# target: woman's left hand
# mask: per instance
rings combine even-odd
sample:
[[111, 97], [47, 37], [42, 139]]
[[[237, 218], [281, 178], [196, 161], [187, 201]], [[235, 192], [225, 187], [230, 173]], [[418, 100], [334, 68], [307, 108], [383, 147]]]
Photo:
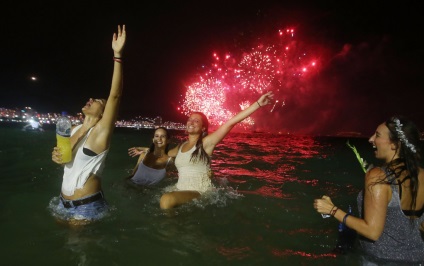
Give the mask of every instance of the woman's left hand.
[[54, 148], [52, 152], [52, 161], [56, 163], [56, 164], [60, 164], [60, 165], [64, 164], [62, 162], [62, 154], [59, 147], [54, 147]]
[[321, 197], [323, 198], [313, 200], [315, 201], [314, 202], [314, 207], [317, 211], [318, 213], [325, 214], [330, 214], [330, 213], [334, 206], [333, 201], [332, 203], [331, 198], [325, 195]]
[[122, 54], [122, 51], [124, 47], [126, 38], [126, 32], [125, 25], [122, 26], [122, 31], [121, 28], [118, 24], [118, 33], [114, 33], [113, 35], [112, 44], [112, 48], [114, 51], [114, 56], [117, 57], [121, 58]]

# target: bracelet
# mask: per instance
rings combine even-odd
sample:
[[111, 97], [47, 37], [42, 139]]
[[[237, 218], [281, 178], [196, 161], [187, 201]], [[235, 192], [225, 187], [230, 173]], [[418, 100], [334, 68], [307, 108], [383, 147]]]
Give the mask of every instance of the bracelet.
[[329, 213], [330, 215], [333, 211], [333, 210], [336, 206], [334, 204]]
[[120, 63], [122, 63], [122, 59], [117, 57], [113, 57], [113, 61]]
[[259, 104], [258, 100], [257, 103], [259, 106], [259, 107], [263, 107]]
[[338, 207], [334, 206], [333, 207], [330, 212], [330, 215], [333, 216], [335, 215], [338, 209]]
[[352, 214], [348, 213], [344, 216], [343, 221], [343, 225], [347, 226], [346, 225], [346, 218], [350, 215]]

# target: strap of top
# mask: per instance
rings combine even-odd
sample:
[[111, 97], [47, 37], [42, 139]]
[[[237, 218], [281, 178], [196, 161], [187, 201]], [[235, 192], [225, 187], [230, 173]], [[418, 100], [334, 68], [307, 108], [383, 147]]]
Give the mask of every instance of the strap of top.
[[165, 166], [165, 169], [167, 167], [172, 158], [173, 157], [169, 157]]

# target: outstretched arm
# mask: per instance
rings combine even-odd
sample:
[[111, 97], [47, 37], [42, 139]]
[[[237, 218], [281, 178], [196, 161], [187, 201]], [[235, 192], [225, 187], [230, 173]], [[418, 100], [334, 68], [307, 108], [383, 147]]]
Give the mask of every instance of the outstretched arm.
[[140, 162], [143, 161], [143, 160], [147, 154], [147, 152], [142, 152], [142, 154], [141, 152], [137, 161], [137, 163], [134, 168], [130, 177], [131, 177], [137, 172]]
[[102, 118], [98, 124], [99, 129], [98, 133], [98, 137], [101, 142], [106, 141], [106, 147], [110, 141], [117, 117], [123, 86], [123, 68], [122, 63], [123, 59], [122, 56], [125, 43], [126, 39], [126, 32], [125, 25], [122, 26], [122, 30], [118, 24], [118, 33], [113, 33], [112, 44], [112, 48], [114, 52], [114, 67], [110, 93], [106, 103]]
[[255, 102], [247, 108], [243, 110], [237, 114], [225, 123], [214, 132], [206, 136], [203, 140], [204, 148], [207, 153], [211, 155], [215, 147], [231, 130], [235, 125], [243, 120], [260, 108], [266, 105], [271, 104], [271, 100], [274, 96], [272, 92], [269, 92], [264, 94]]

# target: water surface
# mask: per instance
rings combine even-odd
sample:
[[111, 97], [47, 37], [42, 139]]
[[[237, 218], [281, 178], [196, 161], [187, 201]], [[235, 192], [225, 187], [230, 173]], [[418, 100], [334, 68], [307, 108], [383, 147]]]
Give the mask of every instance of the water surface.
[[[331, 253], [337, 241], [337, 222], [334, 218], [324, 219], [313, 210], [313, 199], [325, 194], [331, 196], [336, 205], [345, 210], [349, 204], [355, 205], [357, 194], [362, 187], [364, 175], [353, 153], [346, 145], [347, 137], [319, 137], [284, 135], [269, 133], [231, 133], [217, 146], [213, 156], [212, 168], [214, 172], [213, 182], [218, 189], [203, 199], [167, 212], [160, 210], [159, 199], [166, 188], [176, 183], [176, 171], [170, 171], [168, 178], [157, 187], [136, 189], [127, 185], [124, 181], [136, 163], [136, 159], [127, 156], [127, 148], [134, 146], [149, 146], [154, 131], [116, 128], [103, 177], [103, 189], [112, 211], [108, 217], [98, 223], [77, 229], [71, 229], [55, 222], [48, 207], [50, 201], [59, 195], [63, 169], [51, 161], [51, 152], [55, 142], [54, 130], [48, 129], [44, 132], [22, 132], [20, 126], [0, 125], [0, 162], [2, 169], [0, 180], [0, 225], [2, 229], [2, 265], [234, 265], [359, 265], [359, 252], [355, 250], [344, 255]], [[373, 161], [372, 150], [365, 138], [348, 138], [368, 161]], [[183, 138], [182, 132], [175, 132], [177, 139]]]

